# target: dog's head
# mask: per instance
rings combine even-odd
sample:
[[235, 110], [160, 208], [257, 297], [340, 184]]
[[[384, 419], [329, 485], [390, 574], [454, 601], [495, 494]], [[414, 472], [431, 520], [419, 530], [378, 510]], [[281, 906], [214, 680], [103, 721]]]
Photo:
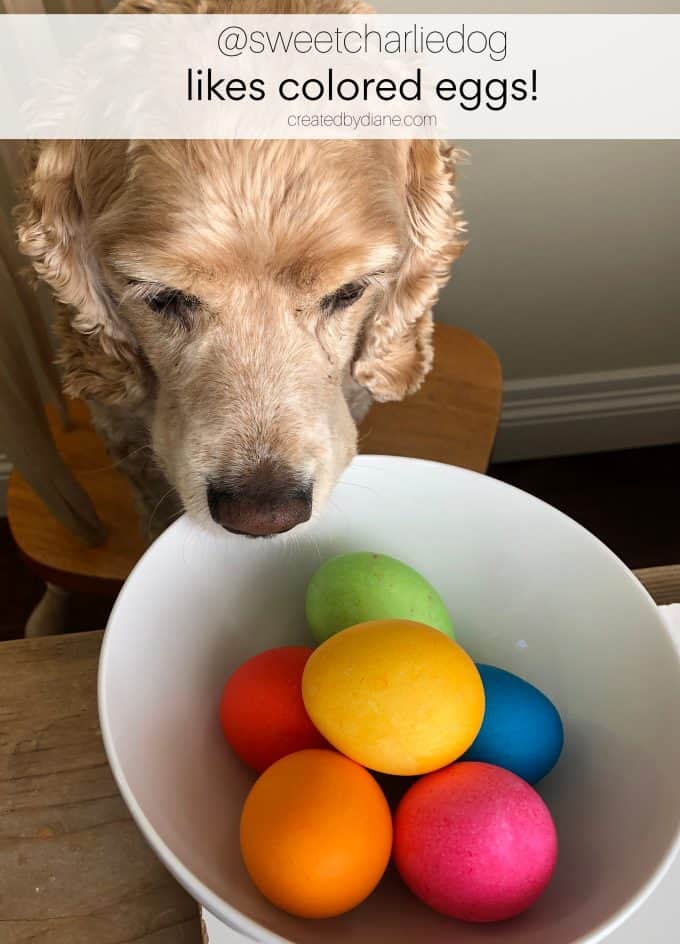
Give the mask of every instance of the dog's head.
[[454, 182], [451, 150], [433, 141], [101, 142], [47, 142], [36, 149], [19, 226], [20, 246], [66, 307], [60, 318], [61, 353], [66, 389], [74, 395], [131, 409], [146, 415], [157, 460], [189, 512], [240, 533], [269, 534], [287, 530], [317, 511], [356, 449], [356, 430], [348, 403], [360, 388], [379, 401], [400, 399], [418, 388], [431, 364], [431, 307], [461, 245], [453, 202]]

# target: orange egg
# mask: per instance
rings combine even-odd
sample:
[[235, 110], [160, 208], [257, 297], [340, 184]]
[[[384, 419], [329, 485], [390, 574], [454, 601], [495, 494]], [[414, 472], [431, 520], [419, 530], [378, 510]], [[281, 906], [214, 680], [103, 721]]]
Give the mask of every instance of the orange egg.
[[293, 915], [309, 918], [335, 917], [356, 906], [370, 894], [381, 879], [389, 860], [392, 842], [392, 819], [384, 794], [370, 772], [347, 758], [330, 750], [312, 749], [288, 755], [270, 766], [254, 784], [245, 802], [240, 825], [241, 851], [246, 868], [256, 886], [272, 903]]

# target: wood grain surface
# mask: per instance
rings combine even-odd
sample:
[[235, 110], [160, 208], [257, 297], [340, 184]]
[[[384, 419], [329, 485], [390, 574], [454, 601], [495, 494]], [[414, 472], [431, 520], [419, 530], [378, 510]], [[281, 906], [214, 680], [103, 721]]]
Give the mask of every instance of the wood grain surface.
[[[74, 429], [63, 431], [53, 411], [49, 413], [50, 424], [58, 449], [93, 502], [107, 533], [105, 543], [91, 548], [56, 522], [20, 475], [13, 472], [8, 489], [8, 515], [14, 537], [23, 554], [45, 580], [72, 591], [115, 593], [142, 553], [144, 546], [129, 484], [111, 463], [103, 444], [92, 429], [85, 404], [77, 401], [70, 403]], [[501, 404], [501, 372], [496, 354], [482, 341], [467, 332], [451, 326], [438, 325], [435, 334], [435, 365], [422, 390], [401, 403], [375, 404], [360, 428], [361, 452], [413, 456], [454, 464], [482, 472], [486, 471], [498, 424]]]
[[5, 944], [169, 944], [200, 944], [201, 938], [196, 904], [180, 889], [149, 848], [129, 816], [107, 765], [97, 720], [96, 679], [101, 632], [0, 643], [0, 943]]
[[50, 581], [66, 589], [89, 592], [114, 592], [126, 577], [143, 551], [145, 546], [141, 533], [130, 487], [126, 479], [113, 465], [102, 442], [93, 431], [85, 403], [70, 400], [69, 409], [74, 427], [66, 431], [61, 429], [55, 411], [48, 408], [48, 418], [57, 447], [77, 479], [90, 496], [106, 532], [105, 542], [95, 547], [89, 546], [57, 522], [21, 476], [15, 470], [10, 477], [7, 498], [8, 517], [15, 541], [27, 559], [46, 581]]
[[662, 605], [680, 602], [680, 565], [644, 568], [633, 571], [646, 588], [657, 604]]

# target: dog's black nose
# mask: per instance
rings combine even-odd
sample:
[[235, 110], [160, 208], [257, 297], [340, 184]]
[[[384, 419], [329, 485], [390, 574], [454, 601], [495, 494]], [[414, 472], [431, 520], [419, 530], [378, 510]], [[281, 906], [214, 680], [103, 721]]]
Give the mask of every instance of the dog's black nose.
[[207, 497], [210, 514], [216, 522], [230, 532], [256, 537], [264, 537], [285, 532], [310, 519], [312, 507], [312, 485], [303, 481], [283, 465], [272, 462], [263, 462], [248, 475], [229, 482], [213, 482], [208, 485]]

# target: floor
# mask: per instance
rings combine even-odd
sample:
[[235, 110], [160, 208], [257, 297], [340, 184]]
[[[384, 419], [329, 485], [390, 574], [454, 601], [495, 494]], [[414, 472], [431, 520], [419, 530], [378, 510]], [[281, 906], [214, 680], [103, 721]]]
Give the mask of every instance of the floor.
[[[23, 637], [25, 623], [32, 610], [41, 598], [43, 590], [42, 581], [29, 569], [16, 549], [6, 518], [0, 517], [0, 602], [0, 641]], [[69, 603], [68, 625], [74, 631], [82, 631], [104, 627], [114, 599], [80, 594], [71, 596]]]
[[537, 496], [574, 518], [601, 539], [631, 568], [680, 563], [680, 443], [672, 445], [579, 456], [491, 465], [489, 474]]
[[[538, 496], [574, 518], [603, 540], [632, 568], [680, 563], [680, 444], [667, 446], [562, 458], [495, 464], [490, 467], [489, 474]], [[0, 600], [4, 602], [0, 614], [0, 641], [22, 636], [25, 621], [42, 594], [42, 582], [26, 567], [13, 542], [6, 519], [0, 517]], [[113, 601], [107, 598], [78, 595], [71, 599], [68, 623], [73, 631], [103, 628]]]

